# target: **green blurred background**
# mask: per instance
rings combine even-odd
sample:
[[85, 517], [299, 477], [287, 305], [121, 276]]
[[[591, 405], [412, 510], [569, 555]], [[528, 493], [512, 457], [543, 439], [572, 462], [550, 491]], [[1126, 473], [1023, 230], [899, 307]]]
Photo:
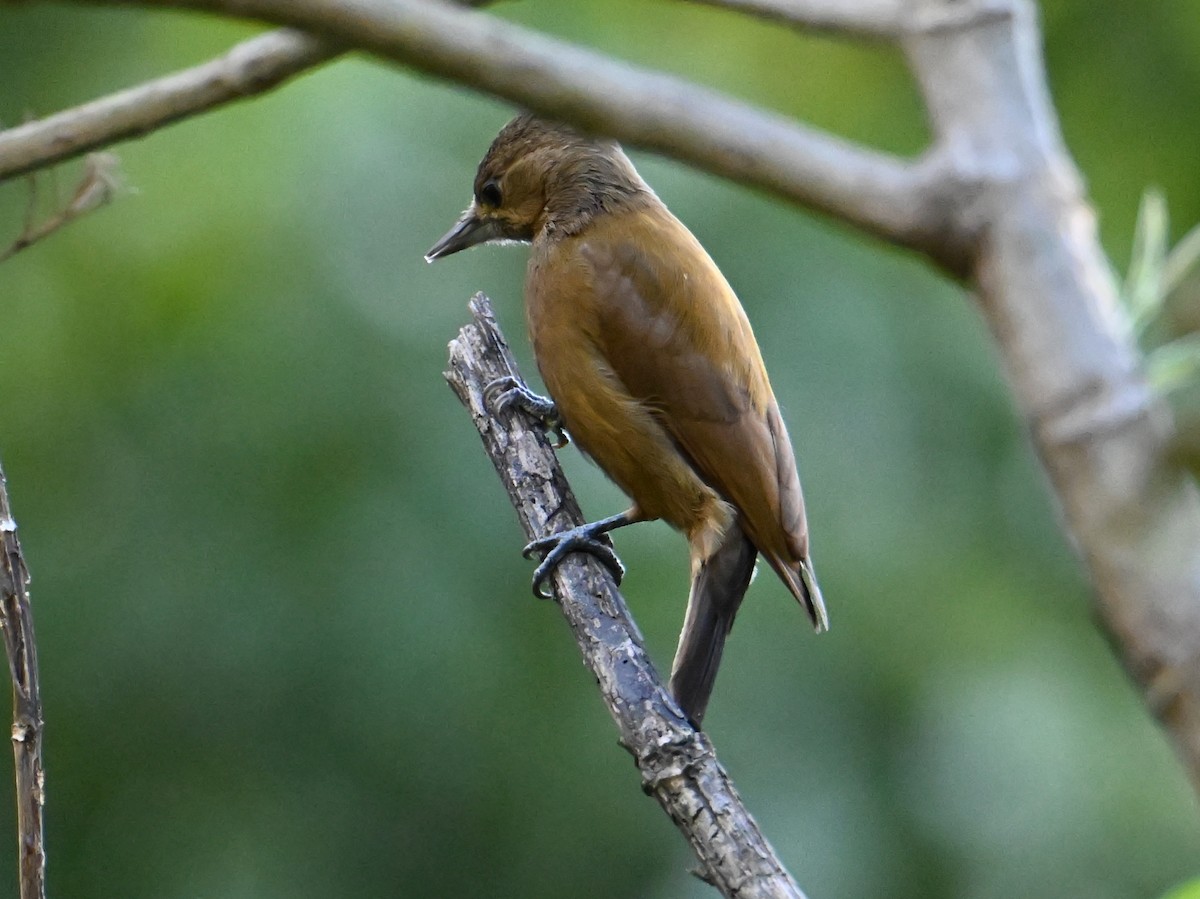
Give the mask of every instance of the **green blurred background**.
[[[525, 250], [488, 247], [427, 267], [421, 256], [467, 203], [476, 162], [512, 110], [467, 91], [359, 58], [335, 63], [273, 93], [118, 148], [133, 193], [0, 267], [0, 448], [30, 565], [44, 684], [51, 896], [66, 897], [706, 897], [685, 844], [639, 783], [555, 607], [531, 599], [519, 528], [467, 418], [441, 378], [446, 350], [474, 290], [487, 290], [530, 373], [520, 300]], [[1155, 897], [1196, 873], [1200, 816], [1182, 771], [1092, 622], [1087, 588], [1063, 536], [981, 324], [962, 292], [915, 259], [783, 204], [653, 156], [634, 154], [645, 176], [712, 252], [748, 307], [794, 438], [834, 629], [819, 640], [773, 577], [756, 582], [735, 631], [706, 723], [750, 807], [806, 891], [816, 897]], [[1066, 136], [1090, 183], [1113, 264], [1125, 268], [1139, 195], [1148, 183], [1165, 189], [1178, 233], [1200, 217], [1200, 1], [1058, 0], [1044, 7], [1048, 65]], [[926, 134], [919, 103], [897, 53], [812, 38], [686, 4], [534, 1], [497, 6], [496, 14], [699, 80], [900, 154], [920, 151]], [[13, 124], [202, 60], [253, 30], [198, 16], [41, 7], [0, 10], [0, 120]], [[669, 663], [687, 592], [683, 539], [656, 523], [619, 534], [628, 598], [659, 664]], [[623, 497], [571, 449], [562, 454], [587, 514], [612, 514]], [[0, 188], [0, 244], [18, 234], [29, 192], [21, 181]], [[0, 814], [0, 884], [14, 884], [12, 823]], [[57, 176], [69, 196], [78, 165]]]

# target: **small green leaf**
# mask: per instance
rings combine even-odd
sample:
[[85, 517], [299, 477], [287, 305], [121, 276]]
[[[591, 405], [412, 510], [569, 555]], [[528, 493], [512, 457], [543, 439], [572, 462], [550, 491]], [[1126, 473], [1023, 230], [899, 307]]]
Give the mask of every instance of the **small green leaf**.
[[1161, 290], [1164, 296], [1169, 296], [1192, 271], [1200, 260], [1200, 224], [1197, 224], [1185, 235], [1168, 254], [1163, 266]]
[[1168, 217], [1165, 199], [1157, 188], [1148, 188], [1143, 195], [1138, 214], [1129, 270], [1125, 284], [1124, 297], [1136, 331], [1140, 334], [1159, 312], [1165, 299], [1163, 272], [1167, 253]]
[[1147, 355], [1147, 369], [1149, 380], [1156, 391], [1162, 394], [1170, 393], [1197, 378], [1200, 373], [1200, 333], [1193, 333], [1172, 341], [1154, 349]]
[[1163, 895], [1162, 899], [1200, 899], [1200, 879], [1196, 879], [1180, 885]]

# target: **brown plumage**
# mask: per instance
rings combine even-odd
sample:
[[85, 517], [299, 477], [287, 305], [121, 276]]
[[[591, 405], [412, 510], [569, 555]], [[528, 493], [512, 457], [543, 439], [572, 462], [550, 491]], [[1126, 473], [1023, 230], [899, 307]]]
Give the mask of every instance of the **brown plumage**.
[[576, 442], [633, 501], [632, 509], [561, 541], [538, 541], [537, 550], [561, 550], [547, 557], [535, 578], [535, 589], [565, 552], [578, 548], [605, 553], [591, 538], [627, 523], [661, 518], [686, 535], [690, 546], [693, 579], [687, 614], [672, 672], [671, 689], [690, 720], [700, 725], [727, 636], [760, 552], [809, 614], [818, 633], [828, 627], [824, 605], [811, 568], [805, 510], [792, 450], [752, 329], [735, 294], [702, 246], [646, 185], [618, 145], [523, 114], [503, 128], [478, 168], [473, 202], [456, 225], [428, 254], [429, 261], [483, 242], [509, 240], [532, 242], [525, 292], [528, 325], [537, 363], [561, 422]]

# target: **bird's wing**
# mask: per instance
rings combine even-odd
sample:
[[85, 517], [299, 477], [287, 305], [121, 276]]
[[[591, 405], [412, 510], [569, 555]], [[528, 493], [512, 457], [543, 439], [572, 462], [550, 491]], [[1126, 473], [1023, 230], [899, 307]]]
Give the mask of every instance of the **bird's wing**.
[[580, 248], [602, 309], [599, 335], [606, 360], [628, 391], [654, 413], [705, 482], [738, 508], [749, 536], [764, 554], [788, 565], [808, 557], [808, 540], [804, 506], [792, 449], [748, 320], [727, 282], [692, 234], [664, 208], [621, 217], [620, 232], [597, 233]]

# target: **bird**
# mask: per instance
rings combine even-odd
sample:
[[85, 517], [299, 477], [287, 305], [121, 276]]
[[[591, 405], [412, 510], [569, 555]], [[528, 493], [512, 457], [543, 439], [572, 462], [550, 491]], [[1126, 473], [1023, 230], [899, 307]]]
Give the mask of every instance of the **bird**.
[[607, 532], [638, 522], [661, 519], [687, 537], [690, 553], [691, 584], [685, 618], [670, 677], [669, 688], [691, 725], [701, 728], [727, 637], [761, 555], [807, 613], [817, 633], [828, 630], [828, 616], [811, 561], [805, 506], [792, 446], [749, 320], [735, 293], [705, 249], [640, 176], [617, 142], [524, 112], [503, 126], [477, 168], [470, 205], [425, 257], [428, 263], [487, 242], [531, 244], [524, 290], [526, 321], [535, 361], [550, 398], [541, 397], [511, 379], [497, 385], [499, 405], [517, 405], [565, 433], [633, 502], [627, 511], [532, 542], [525, 552], [543, 554], [532, 584], [538, 596], [554, 567], [570, 552], [591, 552], [612, 570], [619, 583], [623, 569], [607, 541]]

